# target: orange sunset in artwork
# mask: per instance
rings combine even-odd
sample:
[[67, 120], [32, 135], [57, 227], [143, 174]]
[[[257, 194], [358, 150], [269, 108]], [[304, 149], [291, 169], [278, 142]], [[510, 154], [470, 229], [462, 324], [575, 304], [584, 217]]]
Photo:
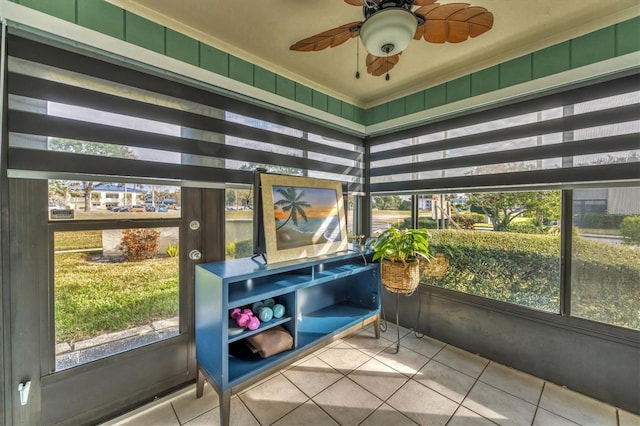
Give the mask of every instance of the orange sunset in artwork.
[[288, 249], [317, 244], [324, 244], [328, 242], [339, 241], [341, 237], [340, 232], [337, 195], [334, 189], [321, 188], [273, 186], [274, 214], [277, 244], [278, 250]]

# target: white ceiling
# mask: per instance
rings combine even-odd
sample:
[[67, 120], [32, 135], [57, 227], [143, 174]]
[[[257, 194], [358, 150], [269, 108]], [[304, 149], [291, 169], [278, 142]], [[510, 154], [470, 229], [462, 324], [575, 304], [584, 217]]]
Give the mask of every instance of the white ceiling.
[[[494, 14], [494, 27], [487, 33], [461, 43], [430, 44], [423, 40], [413, 40], [401, 56], [399, 62], [391, 72], [389, 81], [366, 74], [365, 58], [366, 54], [361, 45], [359, 65], [361, 79], [355, 79], [357, 37], [339, 46], [316, 52], [298, 52], [289, 50], [289, 46], [299, 40], [346, 23], [363, 20], [362, 9], [339, 0], [110, 0], [113, 4], [180, 32], [281, 75], [292, 79], [327, 94], [365, 108], [430, 87], [540, 49], [640, 15], [640, 1], [633, 0], [469, 0], [471, 5], [484, 7]], [[453, 3], [448, 0], [441, 0], [440, 4]]]

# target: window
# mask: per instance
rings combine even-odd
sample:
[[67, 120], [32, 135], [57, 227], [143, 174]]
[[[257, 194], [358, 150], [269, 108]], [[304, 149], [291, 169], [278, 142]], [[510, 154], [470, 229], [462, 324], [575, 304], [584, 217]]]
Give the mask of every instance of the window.
[[640, 293], [639, 289], [640, 267], [640, 187], [608, 187], [600, 188], [577, 189], [573, 191], [573, 210], [575, 230], [572, 243], [571, 284], [571, 315], [633, 329], [640, 329]]
[[253, 194], [252, 189], [227, 189], [225, 192], [225, 244], [226, 258], [231, 259], [253, 256]]
[[372, 232], [382, 231], [393, 226], [397, 228], [406, 228], [411, 226], [411, 201], [410, 196], [390, 195], [377, 195], [371, 197], [372, 219]]
[[423, 264], [421, 275], [422, 283], [525, 306], [535, 309], [558, 313], [560, 289], [560, 233], [556, 224], [560, 216], [560, 191], [538, 191], [534, 192], [517, 192], [444, 194], [436, 196], [436, 201], [444, 199], [445, 226], [428, 217], [420, 220], [420, 225], [431, 229], [430, 251], [434, 257], [430, 263]]
[[[174, 336], [179, 333], [179, 226], [179, 206], [174, 206], [174, 210], [152, 210], [154, 203], [145, 203], [146, 195], [159, 192], [159, 188], [140, 186], [130, 194], [140, 203], [120, 212], [104, 203], [97, 203], [88, 209], [84, 203], [86, 188], [98, 188], [102, 186], [126, 188], [125, 184], [86, 182], [81, 187], [75, 182], [57, 180], [49, 182], [49, 203], [61, 208], [50, 209], [50, 225], [53, 242], [53, 287], [56, 372], [65, 369]], [[167, 194], [179, 194], [179, 187], [162, 187]], [[69, 230], [70, 223], [74, 223], [73, 230]]]

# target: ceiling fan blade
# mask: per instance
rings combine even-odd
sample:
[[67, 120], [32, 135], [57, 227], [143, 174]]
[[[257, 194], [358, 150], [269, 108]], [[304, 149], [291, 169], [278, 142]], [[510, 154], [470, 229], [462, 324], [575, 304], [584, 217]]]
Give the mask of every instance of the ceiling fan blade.
[[[492, 28], [493, 24], [493, 14], [483, 7], [471, 6], [465, 3], [450, 3], [452, 4], [439, 5], [429, 10], [420, 11], [425, 8], [418, 9], [415, 13], [420, 15], [425, 20], [425, 24], [422, 26], [421, 35], [427, 42], [436, 43], [442, 43], [446, 42], [455, 43], [463, 42], [470, 37], [475, 37], [482, 34]], [[419, 35], [417, 30], [416, 37]]]
[[364, 4], [364, 0], [344, 0], [345, 3], [355, 6], [363, 6]]
[[360, 26], [362, 22], [353, 22], [323, 32], [299, 41], [290, 46], [290, 50], [301, 51], [317, 51], [322, 50], [328, 47], [335, 47], [345, 42], [351, 38], [357, 37], [359, 33], [358, 31], [353, 31], [352, 29]]
[[[415, 11], [414, 14], [422, 18], [426, 21], [426, 17], [428, 13], [440, 6], [440, 5], [436, 3], [434, 4], [424, 5]], [[424, 24], [417, 27], [414, 36], [414, 40], [418, 40], [424, 36], [425, 28]]]
[[[438, 0], [414, 0], [414, 6], [427, 6], [435, 3]], [[346, 1], [348, 0], [344, 0]]]
[[399, 57], [402, 52], [395, 55], [382, 57], [375, 56], [369, 53], [366, 58], [367, 72], [375, 76], [379, 76], [385, 74], [391, 70], [399, 61]]

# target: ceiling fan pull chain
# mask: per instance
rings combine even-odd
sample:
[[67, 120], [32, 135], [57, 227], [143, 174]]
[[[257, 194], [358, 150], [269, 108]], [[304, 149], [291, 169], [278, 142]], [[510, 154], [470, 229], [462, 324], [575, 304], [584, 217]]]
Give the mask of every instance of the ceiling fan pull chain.
[[[386, 53], [386, 64], [388, 67], [389, 50], [387, 50]], [[386, 81], [389, 81], [390, 79], [389, 71], [387, 71], [385, 78]]]
[[356, 46], [357, 51], [356, 60], [356, 71], [355, 78], [358, 79], [360, 78], [359, 67], [359, 44], [360, 44], [359, 40], [356, 40]]

